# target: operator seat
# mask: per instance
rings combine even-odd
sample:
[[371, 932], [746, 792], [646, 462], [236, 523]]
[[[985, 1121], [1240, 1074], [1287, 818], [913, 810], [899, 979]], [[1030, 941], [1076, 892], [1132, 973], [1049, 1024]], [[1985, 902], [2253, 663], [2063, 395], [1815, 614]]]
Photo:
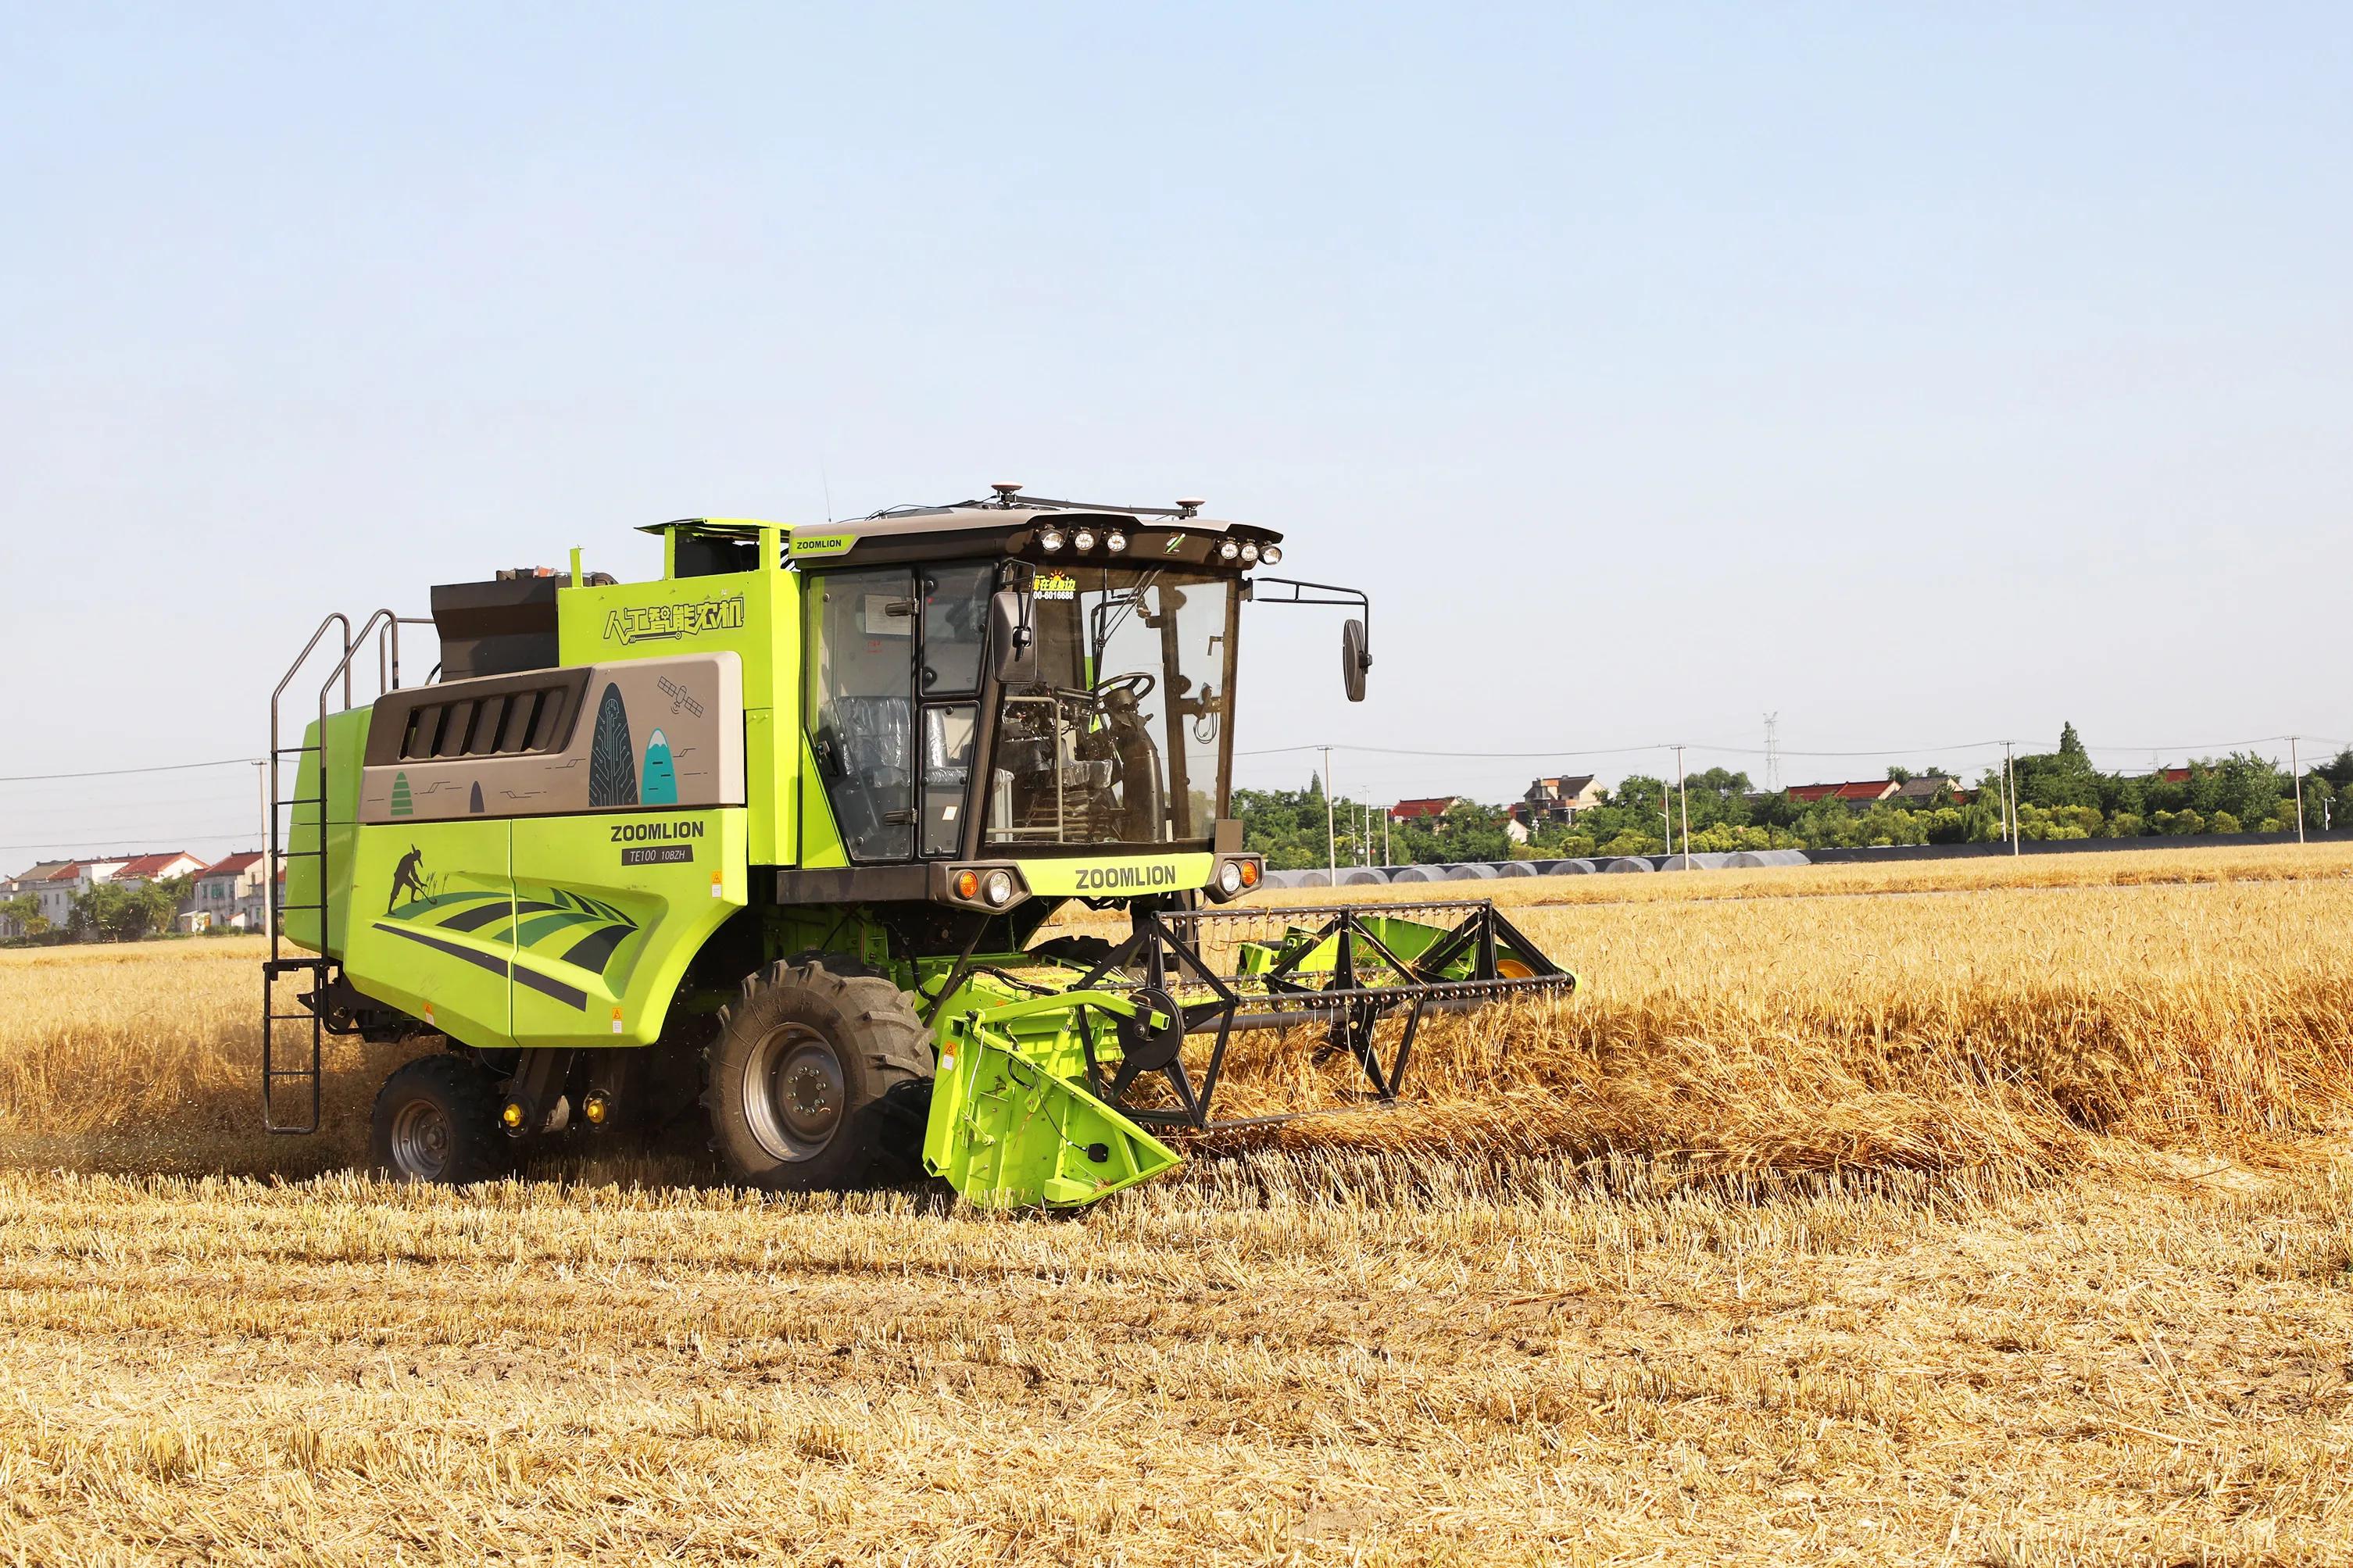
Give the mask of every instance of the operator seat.
[[908, 854], [912, 809], [911, 699], [898, 696], [844, 695], [833, 698], [821, 709], [816, 749], [844, 838], [852, 854], [860, 858], [894, 858]]

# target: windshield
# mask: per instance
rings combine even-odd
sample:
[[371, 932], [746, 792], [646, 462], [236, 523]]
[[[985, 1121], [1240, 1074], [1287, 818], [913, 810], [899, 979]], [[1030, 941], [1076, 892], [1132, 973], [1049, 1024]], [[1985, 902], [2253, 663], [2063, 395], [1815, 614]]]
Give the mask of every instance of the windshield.
[[1225, 797], [1235, 603], [1230, 579], [1140, 566], [1044, 568], [1035, 574], [1031, 611], [1038, 659], [1036, 681], [1005, 689], [997, 727], [984, 836], [989, 845], [1160, 844], [1209, 840]]

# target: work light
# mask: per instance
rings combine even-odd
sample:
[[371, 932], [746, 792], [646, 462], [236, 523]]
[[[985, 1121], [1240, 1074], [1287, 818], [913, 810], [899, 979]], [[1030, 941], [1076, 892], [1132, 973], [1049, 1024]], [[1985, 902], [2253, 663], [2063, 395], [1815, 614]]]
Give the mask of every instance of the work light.
[[1263, 547], [1261, 558], [1263, 563], [1270, 565], [1278, 564], [1282, 559], [1282, 553], [1279, 546], [1270, 543]]
[[1128, 541], [1124, 533], [1114, 530], [1107, 534], [1104, 543], [1107, 551], [1113, 553], [1122, 552], [1127, 548]]
[[1096, 536], [1092, 530], [1082, 527], [1073, 533], [1071, 542], [1077, 551], [1083, 552], [1092, 551], [1096, 543]]
[[1240, 554], [1240, 548], [1236, 542], [1229, 539], [1223, 542], [1219, 552], [1220, 558], [1227, 561], [1233, 561]]
[[1040, 531], [1037, 539], [1040, 549], [1049, 553], [1059, 552], [1064, 545], [1064, 536], [1060, 530], [1050, 527]]

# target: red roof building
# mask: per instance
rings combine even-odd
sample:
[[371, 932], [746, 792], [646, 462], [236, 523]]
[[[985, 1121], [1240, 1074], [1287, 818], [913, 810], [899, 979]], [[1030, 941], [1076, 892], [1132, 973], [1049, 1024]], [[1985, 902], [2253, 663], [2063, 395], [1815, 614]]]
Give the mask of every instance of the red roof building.
[[1881, 779], [1873, 781], [1810, 784], [1791, 786], [1787, 792], [1793, 800], [1808, 804], [1826, 800], [1833, 800], [1848, 805], [1868, 805], [1885, 799], [1900, 788], [1894, 780]]
[[114, 871], [109, 879], [119, 881], [154, 881], [177, 877], [193, 875], [204, 869], [205, 862], [183, 851], [139, 855], [125, 861]]
[[221, 860], [205, 868], [197, 874], [204, 877], [233, 876], [240, 874], [263, 860], [262, 851], [233, 853]]
[[1388, 811], [1392, 821], [1407, 821], [1443, 816], [1461, 802], [1462, 797], [1446, 796], [1411, 799], [1398, 802]]

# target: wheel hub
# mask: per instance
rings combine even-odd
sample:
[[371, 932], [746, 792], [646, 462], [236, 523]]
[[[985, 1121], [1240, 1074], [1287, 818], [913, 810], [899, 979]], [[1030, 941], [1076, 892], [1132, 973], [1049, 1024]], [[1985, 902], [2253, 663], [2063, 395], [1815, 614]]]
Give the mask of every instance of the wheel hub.
[[794, 1162], [814, 1158], [828, 1145], [839, 1130], [847, 1100], [847, 1075], [833, 1045], [817, 1031], [804, 1025], [787, 1024], [764, 1037], [746, 1060], [743, 1089], [745, 1121], [756, 1142], [774, 1158]]
[[448, 1119], [438, 1105], [418, 1099], [402, 1106], [393, 1121], [389, 1142], [393, 1165], [400, 1174], [418, 1181], [438, 1181], [448, 1168], [451, 1154], [451, 1130]]

